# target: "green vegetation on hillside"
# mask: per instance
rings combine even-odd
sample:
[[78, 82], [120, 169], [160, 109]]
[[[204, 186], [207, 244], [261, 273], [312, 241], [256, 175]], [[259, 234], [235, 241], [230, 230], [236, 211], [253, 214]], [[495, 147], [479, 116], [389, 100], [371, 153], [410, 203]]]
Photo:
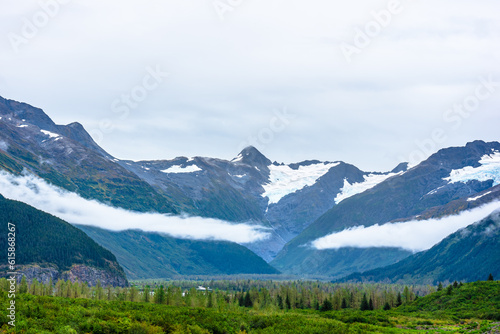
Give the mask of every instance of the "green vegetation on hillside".
[[159, 278], [170, 278], [182, 275], [255, 274], [275, 274], [279, 272], [254, 253], [239, 244], [222, 241], [201, 241], [181, 239], [176, 239], [170, 236], [138, 231], [132, 231], [114, 232], [87, 226], [77, 226], [99, 244], [113, 252], [130, 279]]
[[23, 265], [34, 264], [55, 266], [61, 272], [67, 270], [74, 264], [82, 264], [106, 270], [115, 275], [125, 278], [125, 274], [113, 254], [96, 243], [80, 230], [58, 218], [34, 208], [21, 202], [9, 200], [0, 195], [0, 223], [5, 232], [0, 234], [0, 249], [6, 250], [0, 254], [0, 260], [2, 264], [7, 264], [8, 232], [7, 226], [9, 222], [15, 225], [16, 265]]

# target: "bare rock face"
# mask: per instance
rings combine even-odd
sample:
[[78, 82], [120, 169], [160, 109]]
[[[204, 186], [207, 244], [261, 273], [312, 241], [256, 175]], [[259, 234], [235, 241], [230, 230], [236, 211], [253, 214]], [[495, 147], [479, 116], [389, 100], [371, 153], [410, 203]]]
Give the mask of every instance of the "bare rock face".
[[110, 285], [123, 287], [128, 286], [128, 282], [124, 277], [113, 274], [108, 271], [87, 266], [83, 265], [73, 265], [70, 270], [62, 273], [62, 279], [66, 280], [70, 280], [73, 282], [77, 280], [81, 282], [87, 282], [93, 286], [97, 284], [97, 281], [100, 281], [102, 286], [106, 286]]
[[[29, 283], [35, 279], [45, 284], [49, 283], [51, 279], [54, 282], [60, 279], [65, 280], [69, 280], [73, 282], [86, 282], [91, 286], [95, 286], [99, 280], [102, 286], [118, 286], [123, 287], [128, 286], [128, 281], [120, 275], [117, 275], [108, 271], [84, 265], [73, 265], [68, 271], [60, 272], [56, 267], [52, 266], [42, 267], [38, 265], [27, 265], [21, 266], [15, 271], [18, 273], [18, 281], [19, 283], [24, 275]], [[1, 273], [2, 272], [6, 271], [6, 268], [0, 268]]]

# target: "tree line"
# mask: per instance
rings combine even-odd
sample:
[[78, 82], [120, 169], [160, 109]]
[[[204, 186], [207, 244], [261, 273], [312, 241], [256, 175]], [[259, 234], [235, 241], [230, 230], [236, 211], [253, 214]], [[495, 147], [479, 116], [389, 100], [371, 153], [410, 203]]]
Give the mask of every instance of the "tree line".
[[[267, 310], [271, 311], [301, 309], [312, 309], [323, 311], [346, 309], [372, 310], [379, 309], [387, 310], [412, 301], [419, 297], [436, 291], [435, 286], [410, 286], [391, 284], [329, 283], [314, 281], [262, 281], [256, 280], [194, 281], [153, 281], [137, 282], [126, 288], [108, 286], [104, 287], [98, 281], [96, 286], [90, 286], [85, 282], [75, 282], [60, 280], [44, 284], [35, 279], [30, 284], [24, 276], [17, 287], [18, 292], [41, 296], [53, 296], [71, 298], [85, 298], [95, 300], [122, 301], [152, 303], [183, 307], [217, 308], [222, 311], [244, 307], [259, 310]], [[9, 287], [9, 282], [3, 277], [0, 281], [0, 288], [5, 294]], [[200, 291], [196, 289], [199, 285], [210, 289]]]

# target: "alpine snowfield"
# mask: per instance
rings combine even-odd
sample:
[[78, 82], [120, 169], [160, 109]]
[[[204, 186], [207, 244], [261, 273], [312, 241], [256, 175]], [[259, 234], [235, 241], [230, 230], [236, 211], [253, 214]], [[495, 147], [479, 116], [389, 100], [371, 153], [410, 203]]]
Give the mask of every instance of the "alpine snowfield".
[[481, 166], [475, 168], [470, 166], [465, 167], [461, 169], [456, 170], [452, 170], [449, 177], [443, 179], [450, 182], [450, 183], [461, 182], [465, 183], [472, 180], [485, 181], [489, 180], [493, 180], [493, 186], [500, 184], [500, 152], [493, 152], [492, 154], [483, 156], [479, 162]]
[[378, 174], [370, 174], [364, 176], [365, 181], [357, 183], [350, 184], [345, 178], [344, 181], [344, 185], [340, 192], [335, 199], [335, 203], [337, 204], [346, 199], [355, 195], [363, 192], [374, 187], [378, 184], [393, 176], [402, 174], [403, 172], [398, 173]]
[[304, 187], [313, 185], [320, 177], [324, 175], [332, 168], [339, 165], [339, 163], [319, 163], [306, 166], [301, 166], [297, 169], [293, 169], [287, 165], [269, 165], [270, 175], [269, 183], [263, 185], [265, 191], [261, 196], [269, 198], [269, 204], [278, 203], [281, 199], [287, 195], [295, 192], [304, 188]]
[[183, 173], [191, 173], [199, 171], [201, 171], [203, 170], [196, 165], [190, 165], [185, 167], [179, 166], [173, 166], [167, 169], [163, 170], [161, 170], [161, 172], [166, 173], [176, 173], [174, 174]]

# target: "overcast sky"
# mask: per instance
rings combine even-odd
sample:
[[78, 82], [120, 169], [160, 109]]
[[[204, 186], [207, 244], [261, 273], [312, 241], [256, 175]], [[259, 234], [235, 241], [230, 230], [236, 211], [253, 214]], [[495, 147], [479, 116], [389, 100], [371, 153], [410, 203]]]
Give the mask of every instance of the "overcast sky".
[[120, 159], [169, 159], [179, 156], [210, 156], [231, 159], [247, 144], [253, 144], [272, 160], [291, 162], [308, 159], [343, 160], [368, 171], [389, 170], [402, 160], [416, 160], [441, 147], [462, 145], [475, 139], [500, 141], [500, 86], [490, 81], [500, 82], [500, 2], [496, 0], [391, 1], [271, 0], [107, 0], [42, 0], [38, 1], [2, 1], [0, 12], [0, 96], [42, 107], [56, 123], [65, 124], [76, 121], [82, 123], [104, 149]]

